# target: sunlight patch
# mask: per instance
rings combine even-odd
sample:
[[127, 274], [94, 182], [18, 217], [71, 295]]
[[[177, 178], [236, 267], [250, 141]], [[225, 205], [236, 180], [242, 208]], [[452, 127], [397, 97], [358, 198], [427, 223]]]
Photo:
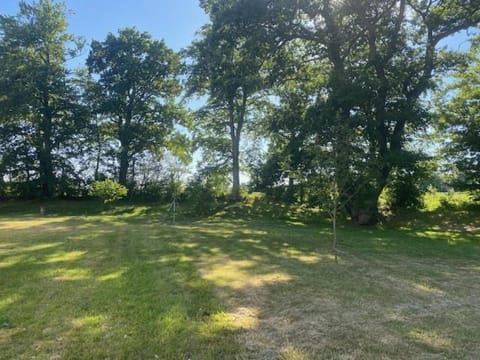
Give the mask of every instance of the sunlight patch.
[[52, 271], [46, 273], [48, 277], [49, 276], [52, 276], [54, 280], [61, 281], [72, 281], [85, 280], [90, 278], [90, 272], [88, 269], [76, 268], [74, 269], [56, 269]]
[[116, 271], [99, 277], [100, 282], [101, 281], [105, 281], [114, 280], [120, 278], [126, 271], [126, 269], [123, 269]]
[[0, 262], [0, 268], [5, 268], [16, 265], [17, 264], [22, 262], [26, 257], [25, 255], [17, 255], [15, 256], [10, 256], [6, 258]]
[[414, 283], [413, 286], [415, 289], [423, 292], [441, 295], [445, 295], [444, 291], [440, 290], [441, 289], [434, 288], [424, 284], [420, 284]]
[[249, 307], [239, 307], [234, 310], [230, 312], [220, 312], [215, 314], [211, 316], [212, 320], [227, 327], [231, 329], [247, 329], [251, 330], [256, 328], [258, 325], [258, 316], [259, 312], [257, 308]]
[[83, 256], [87, 252], [85, 251], [78, 251], [64, 252], [62, 251], [48, 257], [45, 263], [48, 263], [63, 262], [76, 260]]
[[450, 339], [442, 336], [435, 332], [430, 330], [414, 329], [407, 334], [418, 341], [435, 348], [440, 349], [450, 348], [453, 345]]
[[321, 254], [309, 252], [303, 252], [295, 249], [289, 248], [290, 249], [285, 249], [280, 253], [286, 257], [294, 259], [303, 262], [307, 264], [312, 264], [320, 262], [322, 260], [334, 260], [334, 256], [330, 254]]
[[26, 247], [22, 247], [18, 249], [21, 251], [23, 251], [32, 252], [47, 249], [58, 246], [59, 245], [63, 243], [57, 242], [55, 243], [46, 243], [34, 245]]
[[4, 298], [0, 299], [0, 309], [1, 309], [16, 302], [20, 299], [20, 296], [15, 294], [15, 295], [8, 296]]
[[239, 289], [251, 287], [261, 287], [267, 284], [273, 283], [290, 281], [293, 278], [287, 274], [279, 272], [273, 272], [265, 274], [254, 274], [248, 271], [250, 269], [254, 269], [257, 263], [255, 261], [245, 260], [225, 260], [220, 263], [212, 263], [209, 271], [202, 271], [204, 279], [214, 282], [217, 286], [228, 287], [235, 289]]
[[101, 315], [93, 315], [91, 316], [86, 316], [78, 318], [72, 320], [72, 324], [74, 328], [95, 327], [96, 327], [100, 326], [104, 324], [106, 319], [105, 316]]
[[291, 345], [287, 345], [282, 351], [282, 355], [281, 359], [290, 360], [307, 360], [311, 358], [309, 355]]
[[58, 224], [68, 220], [68, 218], [54, 217], [56, 218], [45, 218], [26, 220], [15, 220], [6, 222], [4, 221], [0, 222], [0, 229], [17, 230], [21, 230], [26, 229], [34, 231], [37, 229], [32, 229], [32, 227], [50, 225], [52, 226], [52, 229], [59, 230], [67, 229], [71, 229], [71, 227], [65, 226], [59, 226]]

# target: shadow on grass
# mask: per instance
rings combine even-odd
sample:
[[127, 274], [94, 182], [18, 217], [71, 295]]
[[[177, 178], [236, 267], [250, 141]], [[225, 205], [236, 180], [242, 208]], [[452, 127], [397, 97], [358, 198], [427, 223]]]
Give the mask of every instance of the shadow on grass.
[[223, 215], [192, 221], [183, 218], [177, 226], [168, 226], [168, 214], [160, 207], [135, 207], [126, 212], [68, 218], [46, 217], [46, 223], [35, 224], [35, 219], [13, 218], [1, 223], [0, 246], [0, 323], [0, 342], [6, 358], [29, 357], [38, 354], [55, 358], [179, 358], [202, 359], [233, 358], [242, 354], [249, 358], [307, 357], [334, 358], [345, 356], [396, 358], [446, 354], [452, 357], [467, 357], [479, 348], [478, 342], [469, 340], [479, 331], [478, 300], [480, 296], [478, 282], [480, 270], [475, 267], [480, 254], [477, 237], [449, 232], [429, 234], [424, 228], [380, 229], [345, 226], [339, 232], [342, 246], [347, 252], [336, 265], [330, 254], [329, 230], [323, 226], [306, 226], [298, 221]]
[[19, 238], [23, 230], [12, 230], [9, 235], [2, 234], [0, 243], [7, 245], [1, 249], [0, 263], [2, 274], [0, 285], [0, 340], [2, 351], [0, 358], [30, 357], [37, 354], [51, 358], [155, 358], [228, 358], [238, 350], [232, 337], [235, 329], [220, 317], [222, 309], [208, 282], [201, 279], [199, 273], [191, 262], [182, 260], [183, 254], [176, 253], [176, 248], [164, 240], [153, 242], [146, 238], [156, 229], [136, 229], [130, 224], [99, 222], [95, 224], [79, 221], [67, 220], [63, 226], [72, 227], [72, 232], [58, 231], [60, 221], [32, 229], [31, 237]]

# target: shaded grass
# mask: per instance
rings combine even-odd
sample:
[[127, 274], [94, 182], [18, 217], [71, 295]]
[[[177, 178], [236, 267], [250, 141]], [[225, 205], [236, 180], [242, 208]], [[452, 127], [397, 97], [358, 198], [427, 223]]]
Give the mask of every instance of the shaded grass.
[[[448, 221], [431, 224], [430, 213], [397, 220], [395, 227], [361, 228], [344, 225], [339, 232], [343, 253], [337, 265], [330, 254], [330, 235], [327, 224], [303, 223], [299, 216], [258, 216], [259, 207], [237, 206], [207, 219], [181, 218], [178, 225], [171, 226], [164, 207], [122, 205], [105, 209], [100, 204], [56, 202], [47, 204], [47, 216], [38, 216], [37, 202], [6, 204], [0, 207], [0, 358], [93, 359], [100, 358], [123, 359], [247, 359], [335, 359], [474, 358], [480, 351], [480, 262], [480, 235], [478, 231], [451, 227]], [[466, 214], [463, 220], [475, 223], [476, 216]]]

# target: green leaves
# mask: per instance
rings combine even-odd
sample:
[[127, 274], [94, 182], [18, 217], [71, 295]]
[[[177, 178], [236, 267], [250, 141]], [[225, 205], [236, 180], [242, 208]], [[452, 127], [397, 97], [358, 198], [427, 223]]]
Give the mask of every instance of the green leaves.
[[453, 80], [447, 87], [446, 94], [439, 99], [440, 127], [450, 137], [450, 141], [447, 147], [447, 153], [457, 168], [460, 172], [456, 185], [462, 188], [477, 191], [480, 187], [480, 74], [480, 47], [476, 45], [471, 48], [470, 54], [465, 58], [468, 59], [468, 66], [463, 67], [455, 72]]
[[[79, 94], [72, 81], [70, 74], [65, 65], [66, 60], [70, 55], [80, 51], [81, 42], [74, 36], [66, 32], [67, 28], [64, 4], [46, 0], [41, 0], [31, 4], [20, 2], [20, 13], [16, 16], [0, 16], [0, 61], [3, 65], [0, 69], [0, 124], [17, 124], [9, 129], [17, 129], [6, 134], [6, 145], [4, 149], [8, 159], [13, 160], [8, 165], [17, 170], [21, 169], [15, 178], [19, 180], [26, 180], [38, 179], [44, 196], [54, 196], [57, 181], [55, 173], [71, 167], [66, 165], [68, 156], [67, 152], [73, 141], [73, 135], [81, 130], [84, 122], [85, 110], [79, 103]], [[1, 130], [9, 130], [3, 126]], [[15, 161], [24, 162], [20, 164]]]
[[123, 198], [127, 195], [128, 191], [126, 187], [112, 180], [108, 179], [107, 180], [94, 182], [91, 187], [89, 193], [90, 196], [99, 198], [104, 201], [104, 203], [112, 202]]
[[166, 139], [176, 123], [182, 121], [183, 114], [175, 99], [180, 93], [181, 88], [178, 79], [181, 69], [180, 57], [165, 45], [163, 41], [154, 40], [150, 34], [131, 28], [120, 29], [117, 35], [110, 33], [103, 42], [93, 41], [87, 63], [91, 77], [88, 96], [94, 108], [94, 112], [104, 117], [107, 123], [113, 124], [115, 129], [114, 136], [120, 143], [118, 154], [120, 165], [120, 183], [126, 184], [128, 168], [135, 155], [148, 151], [154, 152], [167, 145]]

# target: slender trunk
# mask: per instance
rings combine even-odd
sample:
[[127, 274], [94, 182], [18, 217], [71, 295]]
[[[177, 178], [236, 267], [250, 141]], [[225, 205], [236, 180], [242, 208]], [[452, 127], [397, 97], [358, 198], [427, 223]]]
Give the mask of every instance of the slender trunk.
[[334, 209], [332, 216], [332, 236], [333, 234], [332, 246], [333, 254], [334, 252], [335, 262], [337, 262], [338, 261], [337, 256], [337, 234], [336, 221], [337, 211]]
[[240, 175], [239, 152], [239, 134], [232, 139], [232, 186], [231, 201], [240, 201]]
[[129, 191], [131, 192], [131, 196], [132, 195], [135, 189], [135, 174], [136, 160], [134, 155], [132, 158], [132, 159], [130, 167], [131, 171], [131, 180], [129, 184]]
[[131, 169], [131, 177], [134, 182], [135, 179], [135, 171], [136, 161], [135, 157], [132, 158]]
[[100, 139], [98, 142], [98, 146], [97, 153], [95, 169], [94, 178], [97, 182], [99, 179], [99, 170], [101, 159], [102, 145]]

